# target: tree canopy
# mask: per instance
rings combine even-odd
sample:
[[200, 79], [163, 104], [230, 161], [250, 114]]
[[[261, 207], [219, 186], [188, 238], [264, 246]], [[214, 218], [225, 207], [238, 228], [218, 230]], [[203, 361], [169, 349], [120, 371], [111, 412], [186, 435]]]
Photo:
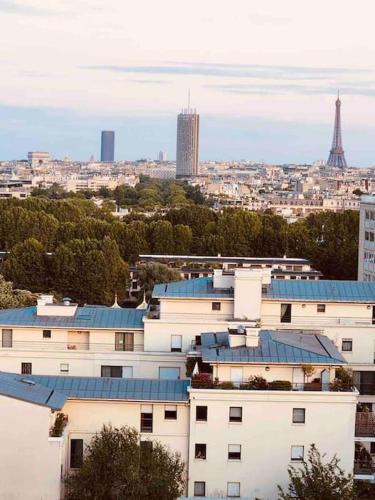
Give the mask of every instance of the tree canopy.
[[82, 467], [66, 477], [66, 500], [83, 500], [87, 499], [104, 500], [140, 500], [174, 500], [183, 494], [185, 477], [184, 465], [179, 454], [173, 453], [166, 447], [155, 441], [140, 442], [140, 437], [136, 430], [128, 427], [114, 428], [110, 426], [103, 426], [102, 431], [94, 436], [85, 451]]

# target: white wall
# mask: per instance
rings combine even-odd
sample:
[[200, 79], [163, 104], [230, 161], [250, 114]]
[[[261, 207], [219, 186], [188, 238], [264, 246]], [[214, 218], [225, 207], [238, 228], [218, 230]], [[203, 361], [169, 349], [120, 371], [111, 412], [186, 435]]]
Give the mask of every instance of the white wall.
[[60, 484], [61, 462], [60, 450], [61, 439], [49, 438], [50, 418], [51, 412], [49, 408], [10, 398], [0, 395], [0, 413], [1, 417], [0, 434], [0, 499], [5, 500], [58, 500], [60, 496]]

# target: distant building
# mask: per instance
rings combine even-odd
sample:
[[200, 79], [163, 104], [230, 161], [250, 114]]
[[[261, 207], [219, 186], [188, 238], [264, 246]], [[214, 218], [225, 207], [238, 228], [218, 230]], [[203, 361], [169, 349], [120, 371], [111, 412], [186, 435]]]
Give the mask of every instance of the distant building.
[[198, 160], [199, 150], [199, 114], [189, 108], [178, 115], [177, 126], [177, 144], [176, 167], [176, 177], [179, 178], [195, 176], [199, 174], [199, 164]]
[[50, 156], [48, 152], [43, 152], [38, 151], [34, 152], [29, 152], [28, 155], [28, 161], [29, 165], [33, 168], [35, 167], [44, 165], [50, 162]]
[[342, 144], [341, 125], [341, 102], [338, 95], [335, 105], [336, 107], [335, 116], [334, 133], [333, 137], [332, 146], [327, 163], [328, 166], [340, 168], [346, 168], [347, 165]]
[[159, 162], [163, 162], [167, 161], [167, 155], [165, 151], [159, 151], [158, 156], [158, 160]]
[[115, 132], [113, 131], [102, 131], [101, 136], [101, 162], [112, 162], [114, 161], [115, 139]]
[[360, 204], [359, 242], [358, 249], [358, 280], [363, 281], [375, 281], [375, 196], [362, 196]]

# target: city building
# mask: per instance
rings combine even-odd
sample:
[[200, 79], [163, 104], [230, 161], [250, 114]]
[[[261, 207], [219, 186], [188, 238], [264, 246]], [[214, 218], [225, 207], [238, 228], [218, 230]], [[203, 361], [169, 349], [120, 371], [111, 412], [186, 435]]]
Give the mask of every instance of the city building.
[[341, 101], [338, 94], [335, 104], [336, 108], [335, 113], [334, 132], [333, 136], [332, 145], [327, 163], [328, 166], [335, 167], [343, 169], [347, 167], [347, 165], [345, 157], [342, 143], [341, 120]]
[[362, 196], [360, 204], [359, 240], [358, 251], [358, 280], [363, 281], [375, 281], [375, 196]]
[[38, 151], [34, 152], [29, 152], [28, 155], [28, 162], [31, 168], [43, 166], [49, 163], [50, 161], [50, 156], [48, 152], [43, 152]]
[[115, 144], [115, 132], [113, 131], [102, 131], [101, 136], [101, 162], [113, 162], [114, 160]]
[[166, 152], [161, 150], [160, 152], [159, 150], [158, 157], [158, 161], [161, 162], [166, 162], [167, 160], [167, 156]]
[[178, 115], [177, 124], [177, 141], [176, 164], [176, 177], [180, 178], [196, 176], [199, 174], [199, 115], [193, 110], [189, 108], [184, 110]]

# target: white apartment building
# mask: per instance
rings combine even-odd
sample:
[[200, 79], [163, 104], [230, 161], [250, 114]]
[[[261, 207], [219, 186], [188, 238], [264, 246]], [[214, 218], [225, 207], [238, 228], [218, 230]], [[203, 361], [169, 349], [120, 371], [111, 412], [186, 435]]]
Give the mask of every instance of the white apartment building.
[[362, 196], [360, 206], [359, 240], [358, 263], [358, 280], [365, 281], [375, 281], [375, 196]]

